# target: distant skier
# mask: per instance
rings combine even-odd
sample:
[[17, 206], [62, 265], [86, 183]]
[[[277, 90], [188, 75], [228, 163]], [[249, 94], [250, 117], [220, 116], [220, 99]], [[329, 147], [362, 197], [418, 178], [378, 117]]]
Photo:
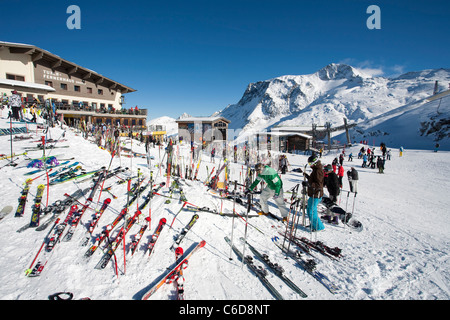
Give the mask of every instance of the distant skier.
[[215, 148], [212, 148], [211, 153], [211, 162], [214, 163], [215, 163], [214, 156], [215, 158], [215, 152], [216, 152]]
[[274, 169], [269, 166], [259, 163], [255, 165], [255, 169], [257, 176], [255, 180], [249, 188], [250, 193], [263, 179], [267, 185], [265, 189], [262, 190], [260, 197], [261, 212], [257, 213], [264, 216], [269, 214], [268, 202], [267, 204], [268, 199], [272, 197], [275, 201], [279, 209], [284, 223], [287, 219], [288, 211], [284, 201], [283, 189], [283, 185], [282, 181], [280, 177]]
[[308, 163], [312, 169], [312, 173], [309, 175], [305, 173], [305, 177], [307, 178], [308, 189], [307, 190], [308, 195], [307, 212], [310, 222], [312, 231], [319, 231], [324, 229], [324, 225], [319, 218], [317, 212], [317, 206], [321, 201], [323, 196], [323, 192], [324, 174], [323, 167], [320, 161], [318, 156], [313, 155], [308, 158]]
[[440, 146], [440, 144], [438, 143], [436, 143], [434, 152], [438, 152], [438, 150]]
[[365, 168], [367, 165], [367, 155], [365, 154], [364, 153], [363, 158], [362, 168]]
[[402, 157], [403, 155], [404, 149], [402, 145], [399, 150], [399, 157]]
[[378, 171], [379, 169], [378, 173], [384, 173], [384, 164], [385, 160], [380, 157], [382, 156], [378, 156], [377, 163]]

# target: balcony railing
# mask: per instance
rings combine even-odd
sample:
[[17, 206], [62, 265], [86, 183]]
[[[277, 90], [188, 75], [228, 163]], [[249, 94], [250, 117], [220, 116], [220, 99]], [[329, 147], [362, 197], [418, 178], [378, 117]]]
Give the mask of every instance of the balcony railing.
[[147, 116], [147, 109], [139, 109], [137, 110], [133, 108], [129, 109], [122, 108], [117, 110], [108, 108], [96, 107], [90, 106], [86, 106], [70, 105], [59, 103], [61, 104], [55, 104], [57, 110], [63, 110], [85, 112], [92, 112], [104, 114], [119, 115], [128, 115]]

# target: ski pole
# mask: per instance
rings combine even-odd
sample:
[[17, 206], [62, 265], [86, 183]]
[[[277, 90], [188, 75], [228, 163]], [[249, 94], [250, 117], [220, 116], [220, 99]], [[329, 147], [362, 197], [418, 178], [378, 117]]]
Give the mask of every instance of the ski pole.
[[245, 253], [247, 237], [248, 223], [248, 218], [249, 212], [251, 209], [252, 198], [252, 194], [249, 192], [247, 196], [247, 207], [246, 220], [244, 238], [244, 244], [243, 253], [242, 258], [243, 256], [241, 268], [243, 268], [243, 266], [245, 262]]
[[236, 198], [236, 194], [237, 182], [235, 179], [234, 188], [234, 194], [233, 211], [232, 225], [231, 236], [231, 242], [230, 251], [229, 260], [232, 260], [232, 254], [231, 256], [232, 251], [233, 241], [234, 228], [235, 216], [235, 212]]

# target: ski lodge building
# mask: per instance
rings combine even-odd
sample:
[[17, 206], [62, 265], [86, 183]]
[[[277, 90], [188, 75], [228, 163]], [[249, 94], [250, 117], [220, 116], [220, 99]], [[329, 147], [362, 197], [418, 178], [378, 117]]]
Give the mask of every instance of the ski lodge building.
[[56, 55], [32, 45], [4, 42], [0, 42], [0, 94], [10, 96], [12, 91], [16, 90], [22, 98], [23, 104], [28, 105], [35, 103], [42, 104], [49, 102], [56, 105], [56, 112], [66, 123], [70, 125], [82, 120], [96, 124], [119, 124], [127, 127], [133, 126], [137, 129], [146, 129], [147, 110], [134, 108], [127, 110], [123, 108], [124, 100], [124, 94], [137, 91], [129, 87], [86, 68], [64, 59]]
[[175, 121], [178, 125], [178, 134], [180, 141], [182, 141], [189, 136], [191, 141], [198, 143], [203, 143], [203, 138], [206, 142], [217, 141], [227, 141], [228, 137], [227, 135], [228, 125], [232, 122], [224, 117], [216, 116], [210, 117], [190, 117], [180, 118]]

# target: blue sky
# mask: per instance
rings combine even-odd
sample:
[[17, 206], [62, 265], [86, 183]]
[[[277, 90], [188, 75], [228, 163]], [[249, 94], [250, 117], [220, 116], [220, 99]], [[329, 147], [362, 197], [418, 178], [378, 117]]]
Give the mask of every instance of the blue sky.
[[[101, 0], [41, 1], [0, 0], [1, 19], [0, 40], [32, 44], [138, 90], [126, 95], [126, 107], [137, 106], [148, 109], [149, 119], [166, 115], [176, 118], [184, 112], [194, 115], [209, 115], [239, 101], [249, 83], [289, 74], [310, 74], [329, 64], [342, 62], [371, 71], [375, 75], [391, 76], [404, 72], [435, 68], [449, 68], [450, 46], [450, 4], [448, 0], [409, 1], [399, 0], [342, 0], [292, 1], [241, 0], [127, 1]], [[81, 8], [81, 30], [70, 30], [65, 26], [69, 15], [65, 10], [73, 4]], [[367, 7], [374, 4], [381, 9], [381, 30], [369, 30], [365, 24], [370, 15], [366, 13]]]

